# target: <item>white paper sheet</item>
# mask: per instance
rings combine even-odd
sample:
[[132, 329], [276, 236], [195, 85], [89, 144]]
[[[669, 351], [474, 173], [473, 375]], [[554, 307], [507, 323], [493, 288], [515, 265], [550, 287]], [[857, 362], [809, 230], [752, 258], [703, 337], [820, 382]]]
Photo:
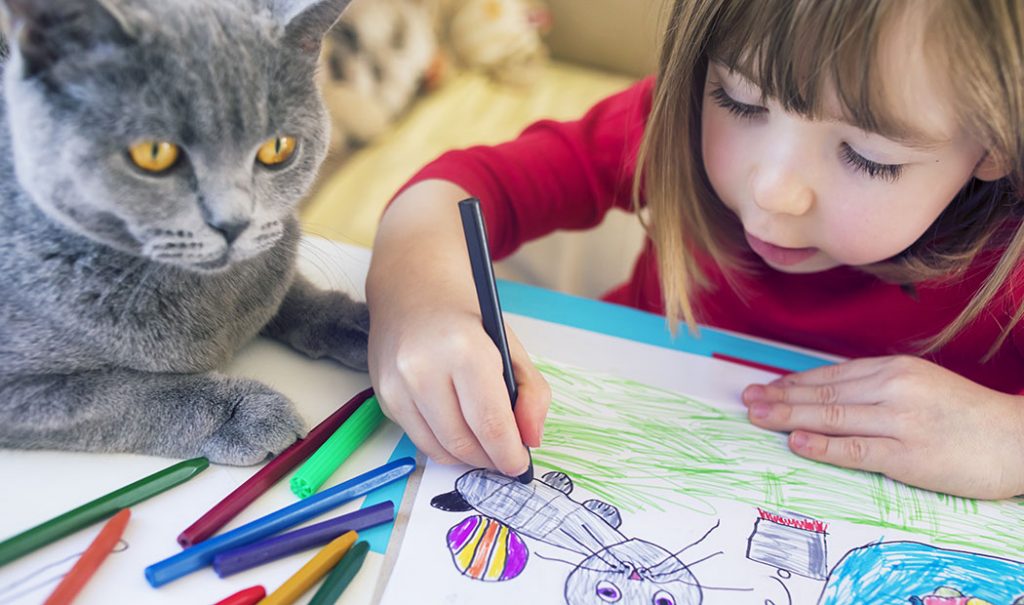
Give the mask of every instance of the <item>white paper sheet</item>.
[[[508, 320], [550, 381], [555, 397], [542, 448], [534, 450], [537, 476], [563, 470], [574, 484], [568, 494], [549, 487], [505, 485], [492, 475], [462, 467], [427, 465], [399, 554], [383, 603], [640, 603], [652, 605], [738, 603], [765, 605], [791, 603], [913, 603], [959, 605], [971, 596], [1009, 605], [1024, 594], [1024, 501], [976, 502], [913, 489], [871, 474], [848, 471], [800, 459], [786, 451], [784, 436], [751, 427], [737, 396], [746, 384], [772, 378], [769, 374], [712, 359], [685, 354], [512, 315]], [[589, 498], [615, 504], [622, 521], [617, 530], [581, 506]], [[432, 498], [455, 490], [473, 503], [471, 511], [450, 512], [431, 507]], [[502, 580], [475, 579], [489, 574]]]

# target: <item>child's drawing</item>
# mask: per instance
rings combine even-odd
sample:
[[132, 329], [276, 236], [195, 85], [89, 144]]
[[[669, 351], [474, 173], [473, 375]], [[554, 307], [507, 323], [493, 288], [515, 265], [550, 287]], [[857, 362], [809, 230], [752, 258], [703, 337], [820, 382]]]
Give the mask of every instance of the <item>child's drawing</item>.
[[461, 522], [448, 532], [448, 543], [457, 569], [466, 576], [481, 580], [507, 580], [516, 577], [525, 566], [528, 554], [520, 535], [583, 555], [584, 559], [574, 566], [565, 583], [564, 597], [568, 604], [639, 603], [654, 605], [695, 605], [703, 602], [702, 587], [687, 565], [673, 553], [656, 544], [625, 536], [618, 531], [622, 519], [617, 508], [597, 499], [580, 503], [569, 497], [573, 487], [570, 478], [562, 473], [550, 472], [526, 485], [500, 474], [483, 469], [474, 469], [456, 479], [454, 491], [434, 497], [430, 505], [449, 512], [475, 510], [482, 514]]
[[856, 603], [907, 603], [917, 605], [1024, 605], [1024, 563], [1007, 559], [957, 550], [944, 549], [916, 542], [900, 541], [871, 544], [849, 551], [830, 573], [818, 605], [846, 605]]
[[827, 571], [827, 551], [826, 536], [827, 524], [795, 513], [777, 514], [758, 508], [759, 516], [755, 523], [753, 532], [748, 540], [747, 557], [751, 560], [812, 579], [825, 580]]

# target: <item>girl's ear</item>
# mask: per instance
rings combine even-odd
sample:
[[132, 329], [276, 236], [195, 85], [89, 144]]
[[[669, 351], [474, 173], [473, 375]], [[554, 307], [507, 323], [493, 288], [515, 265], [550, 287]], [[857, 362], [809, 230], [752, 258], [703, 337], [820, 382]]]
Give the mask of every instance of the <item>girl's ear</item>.
[[285, 29], [285, 42], [315, 56], [319, 55], [323, 37], [337, 21], [351, 0], [272, 0], [273, 13]]
[[990, 152], [986, 152], [981, 160], [976, 167], [973, 176], [984, 181], [993, 181], [998, 180], [1008, 175], [1012, 169], [1008, 162], [1002, 161]]

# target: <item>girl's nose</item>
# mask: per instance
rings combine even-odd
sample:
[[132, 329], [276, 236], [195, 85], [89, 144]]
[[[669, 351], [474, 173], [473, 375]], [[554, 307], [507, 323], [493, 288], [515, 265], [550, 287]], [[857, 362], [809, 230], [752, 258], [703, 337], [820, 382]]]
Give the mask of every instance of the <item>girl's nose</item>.
[[796, 172], [792, 170], [774, 169], [763, 169], [754, 174], [752, 184], [754, 202], [764, 211], [775, 214], [786, 214], [796, 216], [805, 214], [810, 211], [814, 204], [815, 200], [814, 192], [808, 184], [802, 180]]

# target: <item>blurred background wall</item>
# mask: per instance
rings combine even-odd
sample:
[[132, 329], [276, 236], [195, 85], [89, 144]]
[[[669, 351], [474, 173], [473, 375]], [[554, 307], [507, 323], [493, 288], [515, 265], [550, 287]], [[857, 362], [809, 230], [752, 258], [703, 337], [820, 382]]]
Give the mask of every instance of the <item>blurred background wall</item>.
[[[655, 70], [661, 22], [670, 0], [355, 0], [325, 49], [322, 85], [335, 122], [334, 148], [316, 190], [305, 204], [301, 217], [307, 233], [370, 247], [382, 209], [394, 193], [419, 167], [448, 149], [496, 143], [515, 137], [527, 125], [539, 119], [575, 119], [601, 99], [627, 87]], [[527, 245], [496, 268], [499, 276], [594, 298], [626, 279], [644, 236], [635, 215], [614, 211], [598, 229], [580, 233], [561, 233]]]

